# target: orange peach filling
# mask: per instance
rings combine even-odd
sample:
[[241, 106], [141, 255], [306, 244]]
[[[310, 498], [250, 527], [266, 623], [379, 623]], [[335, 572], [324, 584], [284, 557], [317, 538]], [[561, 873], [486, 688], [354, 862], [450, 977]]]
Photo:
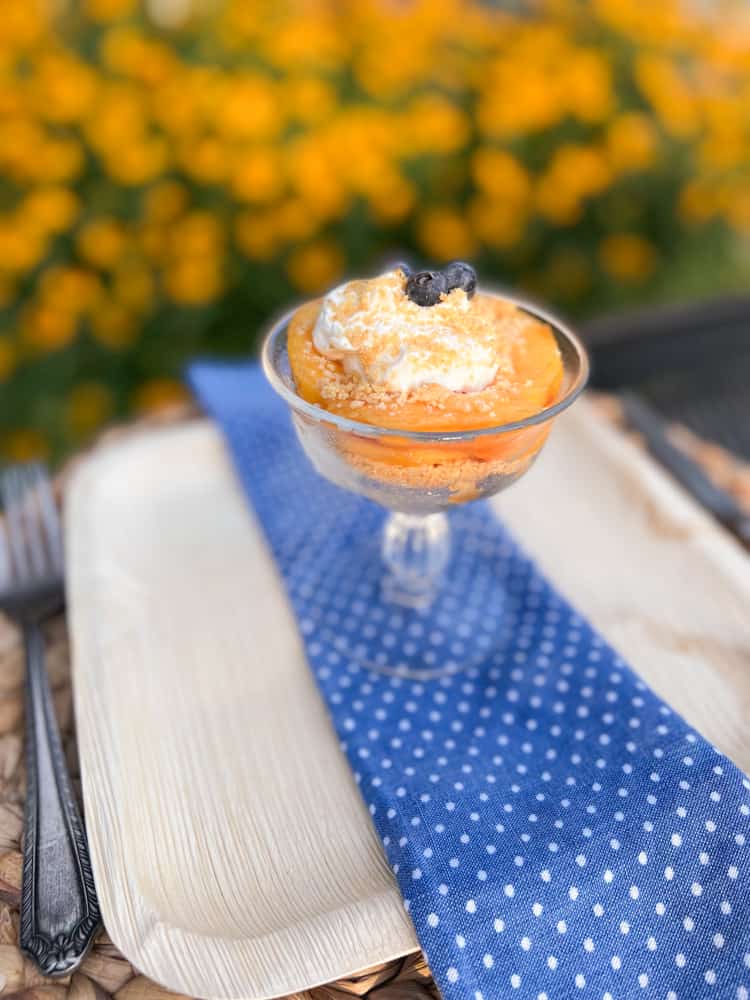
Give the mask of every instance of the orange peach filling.
[[[320, 299], [298, 308], [289, 325], [287, 343], [291, 369], [299, 396], [339, 416], [390, 430], [436, 432], [480, 430], [521, 421], [555, 403], [563, 377], [563, 367], [556, 339], [548, 326], [497, 297], [477, 294], [470, 307], [497, 326], [498, 343], [505, 359], [495, 379], [483, 389], [459, 393], [431, 383], [402, 394], [384, 390], [344, 371], [342, 363], [323, 356], [313, 344], [313, 331], [320, 307]], [[443, 469], [447, 486], [454, 482], [458, 463], [465, 469], [466, 488], [506, 466], [509, 473], [529, 463], [543, 444], [551, 426], [547, 423], [518, 430], [475, 437], [464, 441], [421, 443], [391, 434], [375, 437], [340, 434], [341, 450], [353, 464], [360, 463], [364, 473], [395, 481], [401, 477], [406, 485], [420, 485], [419, 475], [431, 477], [439, 487]]]

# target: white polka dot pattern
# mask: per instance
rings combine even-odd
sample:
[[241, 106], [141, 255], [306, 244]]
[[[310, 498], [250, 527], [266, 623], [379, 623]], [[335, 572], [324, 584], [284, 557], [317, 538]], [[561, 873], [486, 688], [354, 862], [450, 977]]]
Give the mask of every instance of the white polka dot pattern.
[[[444, 999], [520, 997], [532, 1000], [650, 998], [657, 1000], [747, 1000], [750, 995], [750, 867], [746, 858], [750, 819], [750, 780], [659, 700], [548, 584], [497, 522], [479, 506], [455, 511], [456, 559], [492, 563], [503, 614], [503, 639], [477, 668], [443, 680], [418, 683], [362, 671], [325, 638], [327, 626], [357, 637], [368, 606], [367, 580], [349, 571], [353, 543], [378, 531], [383, 512], [317, 478], [299, 451], [283, 409], [254, 366], [198, 365], [190, 374], [199, 398], [224, 428], [238, 469], [286, 582], [317, 680]], [[376, 646], [387, 629], [381, 634], [360, 639]]]

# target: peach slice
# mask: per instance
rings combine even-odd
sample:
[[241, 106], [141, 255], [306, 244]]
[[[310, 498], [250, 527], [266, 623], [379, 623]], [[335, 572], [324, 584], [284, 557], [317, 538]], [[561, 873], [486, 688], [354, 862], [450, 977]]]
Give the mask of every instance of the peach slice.
[[[397, 398], [389, 409], [381, 404], [358, 400], [356, 406], [349, 400], [323, 399], [320, 387], [325, 378], [339, 367], [339, 363], [325, 358], [313, 347], [312, 332], [321, 302], [316, 300], [302, 306], [294, 315], [289, 325], [287, 345], [291, 369], [300, 396], [307, 401], [319, 405], [339, 416], [388, 429], [431, 432], [475, 430], [523, 420], [550, 405], [557, 396], [563, 376], [563, 367], [555, 338], [550, 328], [541, 322], [531, 321], [515, 337], [511, 350], [515, 384], [509, 392], [506, 380], [497, 380], [482, 390], [469, 393], [454, 393], [442, 399], [440, 408], [420, 399], [403, 401]], [[486, 307], [491, 308], [493, 300], [485, 298]]]

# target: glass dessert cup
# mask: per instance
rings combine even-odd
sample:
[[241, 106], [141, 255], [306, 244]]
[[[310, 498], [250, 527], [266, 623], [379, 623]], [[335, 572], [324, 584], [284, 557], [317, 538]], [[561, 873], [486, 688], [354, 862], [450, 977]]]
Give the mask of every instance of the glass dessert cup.
[[357, 589], [367, 610], [358, 622], [368, 641], [348, 636], [332, 626], [321, 626], [320, 641], [351, 662], [378, 672], [426, 681], [480, 665], [502, 640], [503, 608], [485, 604], [483, 596], [498, 592], [491, 584], [498, 570], [497, 558], [483, 558], [476, 543], [452, 545], [448, 511], [472, 501], [493, 496], [514, 483], [531, 467], [550, 433], [554, 419], [576, 399], [586, 384], [589, 365], [584, 347], [571, 330], [536, 306], [503, 294], [503, 298], [549, 326], [556, 340], [563, 365], [563, 380], [553, 404], [522, 420], [482, 429], [439, 432], [396, 430], [343, 418], [301, 398], [296, 392], [287, 351], [287, 330], [292, 313], [282, 318], [268, 333], [261, 352], [264, 371], [273, 388], [289, 405], [297, 435], [309, 460], [322, 476], [345, 490], [364, 496], [389, 511], [378, 546], [372, 538], [341, 567], [342, 574], [357, 573]]

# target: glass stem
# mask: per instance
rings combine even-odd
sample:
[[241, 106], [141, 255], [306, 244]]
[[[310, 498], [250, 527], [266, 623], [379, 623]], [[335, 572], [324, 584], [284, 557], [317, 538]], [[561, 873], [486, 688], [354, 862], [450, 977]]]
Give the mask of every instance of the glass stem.
[[398, 605], [417, 608], [426, 608], [431, 604], [438, 590], [442, 576], [449, 559], [451, 546], [449, 521], [445, 513], [414, 515], [396, 512], [390, 514], [385, 524], [382, 541], [382, 556], [387, 568], [387, 573], [383, 583], [384, 596], [387, 601]]

